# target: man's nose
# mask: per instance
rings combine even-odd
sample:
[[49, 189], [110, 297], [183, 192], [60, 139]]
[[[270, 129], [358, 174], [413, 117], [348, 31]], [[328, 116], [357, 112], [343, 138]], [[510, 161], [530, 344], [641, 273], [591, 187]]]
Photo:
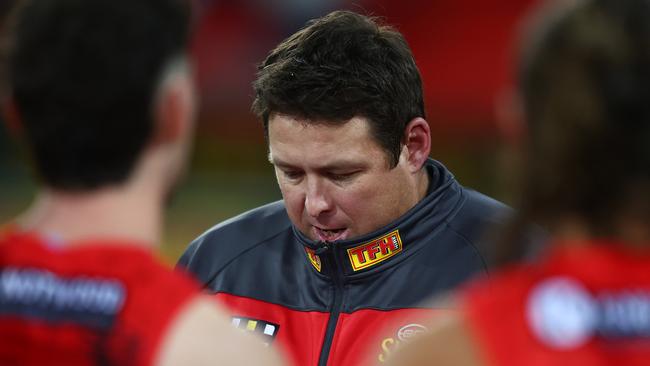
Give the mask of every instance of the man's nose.
[[317, 217], [324, 213], [331, 211], [333, 207], [331, 199], [325, 191], [322, 183], [317, 180], [312, 180], [307, 182], [305, 198], [305, 208], [308, 215], [312, 217]]

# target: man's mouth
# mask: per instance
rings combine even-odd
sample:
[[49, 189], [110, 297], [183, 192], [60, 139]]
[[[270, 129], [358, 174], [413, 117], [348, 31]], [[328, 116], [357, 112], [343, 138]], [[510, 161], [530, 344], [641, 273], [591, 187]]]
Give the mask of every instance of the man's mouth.
[[330, 242], [339, 240], [343, 240], [347, 237], [348, 233], [347, 228], [331, 228], [327, 229], [314, 226], [313, 225], [312, 230], [315, 235], [315, 238], [320, 241], [326, 241]]

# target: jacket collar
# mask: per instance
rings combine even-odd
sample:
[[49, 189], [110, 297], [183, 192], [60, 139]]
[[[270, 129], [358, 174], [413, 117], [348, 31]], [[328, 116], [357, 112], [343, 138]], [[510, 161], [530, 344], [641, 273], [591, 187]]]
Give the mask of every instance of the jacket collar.
[[353, 239], [331, 242], [317, 242], [309, 239], [293, 225], [293, 234], [303, 246], [306, 253], [305, 259], [309, 261], [315, 270], [324, 275], [329, 276], [358, 277], [384, 270], [404, 260], [422, 246], [428, 244], [422, 238], [445, 223], [446, 219], [456, 210], [462, 197], [461, 187], [450, 172], [439, 162], [429, 159], [425, 166], [430, 179], [428, 193], [421, 201], [403, 215], [387, 225], [373, 232]]

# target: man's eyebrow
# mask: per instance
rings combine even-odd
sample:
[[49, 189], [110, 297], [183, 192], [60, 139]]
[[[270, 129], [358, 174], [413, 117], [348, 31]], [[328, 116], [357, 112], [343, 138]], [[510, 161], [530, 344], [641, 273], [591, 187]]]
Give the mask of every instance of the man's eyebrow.
[[291, 164], [278, 159], [273, 157], [273, 156], [270, 152], [268, 155], [268, 161], [273, 165], [278, 167], [289, 168], [293, 168], [295, 167]]
[[318, 167], [318, 170], [324, 170], [322, 171], [333, 170], [341, 170], [360, 169], [365, 167], [365, 164], [357, 162], [344, 160], [339, 160], [337, 161], [333, 161]]
[[[367, 166], [363, 163], [345, 160], [336, 160], [320, 166], [315, 167], [315, 169], [321, 171], [340, 170], [357, 169], [361, 169]], [[268, 159], [271, 164], [278, 167], [283, 168], [298, 168], [292, 164], [278, 159], [269, 154]]]

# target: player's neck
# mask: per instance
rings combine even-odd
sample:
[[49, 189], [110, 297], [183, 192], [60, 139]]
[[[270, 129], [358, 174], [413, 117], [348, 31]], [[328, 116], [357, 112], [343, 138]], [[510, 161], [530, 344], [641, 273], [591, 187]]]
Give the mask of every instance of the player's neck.
[[553, 226], [553, 233], [555, 238], [558, 242], [565, 243], [572, 246], [581, 245], [588, 245], [589, 241], [607, 239], [617, 242], [630, 249], [646, 252], [650, 249], [649, 245], [650, 241], [650, 232], [645, 221], [634, 217], [626, 217], [624, 221], [620, 218], [613, 217], [612, 220], [617, 222], [616, 229], [612, 234], [606, 235], [589, 230], [589, 227], [579, 220], [575, 218], [567, 218], [565, 217]]
[[162, 195], [149, 185], [139, 181], [133, 181], [120, 186], [108, 187], [85, 193], [72, 193], [49, 190], [42, 190], [31, 208], [18, 221], [18, 225], [24, 230], [58, 238], [66, 244], [95, 239], [114, 239], [153, 246], [158, 244], [162, 223]]

